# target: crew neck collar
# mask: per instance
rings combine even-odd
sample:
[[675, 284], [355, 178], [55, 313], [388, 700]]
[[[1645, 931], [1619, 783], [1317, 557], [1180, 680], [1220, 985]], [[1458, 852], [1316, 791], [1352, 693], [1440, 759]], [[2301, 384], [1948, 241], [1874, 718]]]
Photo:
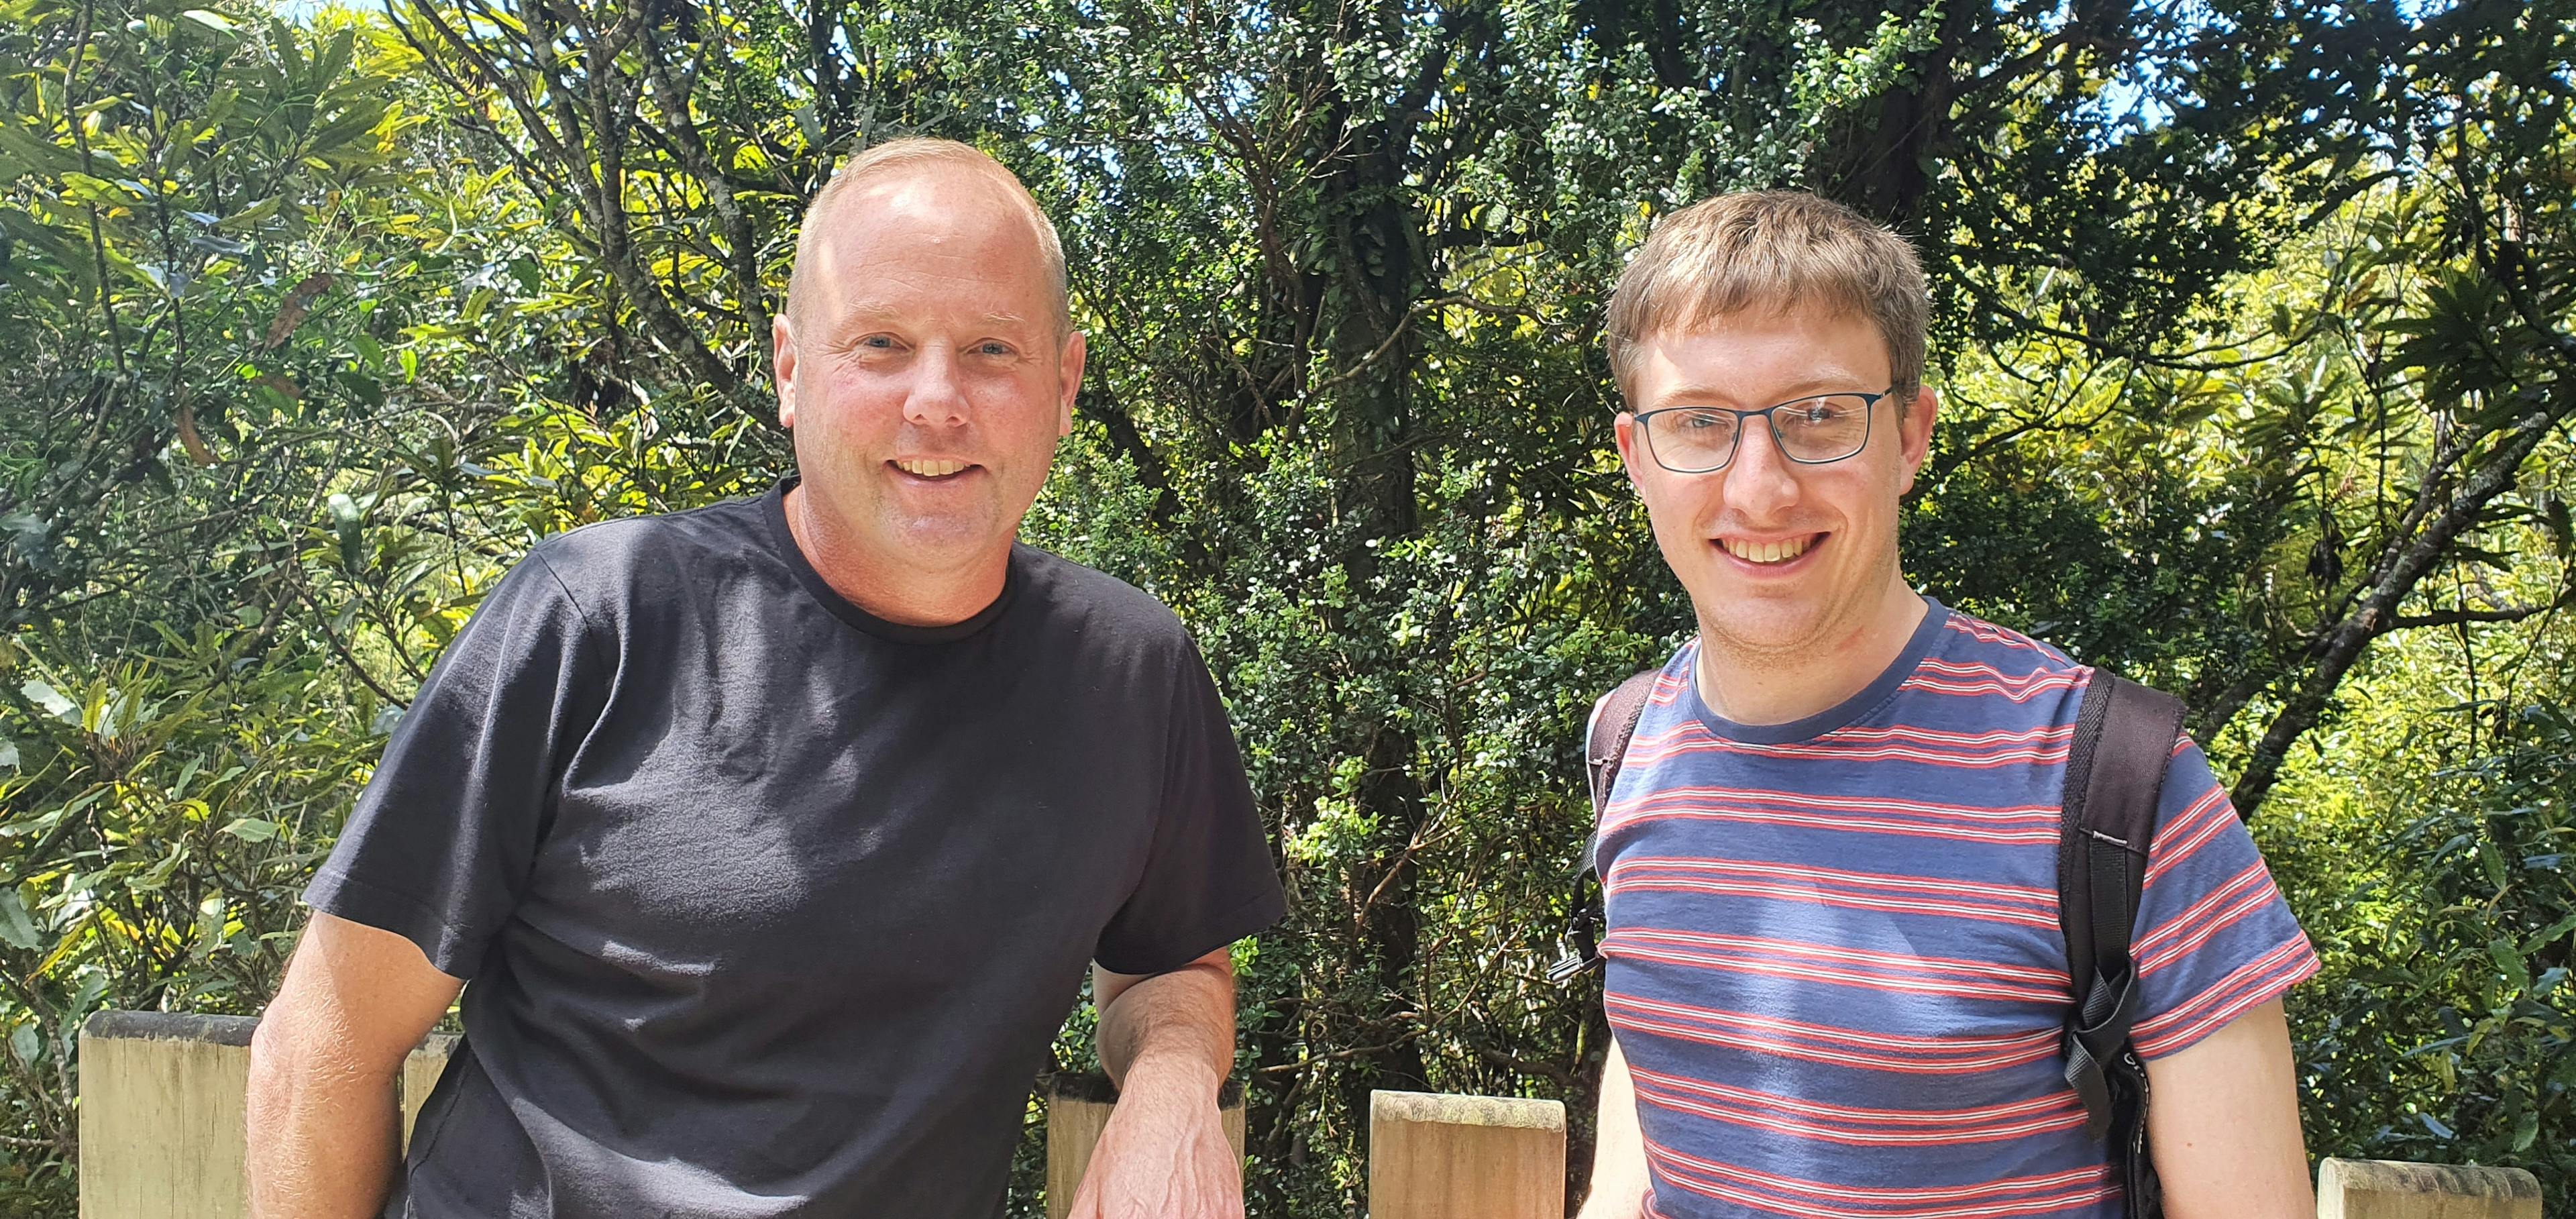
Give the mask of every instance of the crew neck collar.
[[1939, 645], [1952, 612], [1935, 599], [1925, 595], [1926, 611], [1898, 657], [1863, 689], [1830, 708], [1798, 720], [1768, 725], [1741, 724], [1717, 714], [1702, 700], [1697, 681], [1697, 650], [1705, 641], [1694, 641], [1689, 668], [1684, 675], [1682, 696], [1686, 706], [1716, 737], [1748, 744], [1782, 745], [1804, 742], [1856, 722], [1887, 701]]
[[966, 639], [984, 630], [1007, 610], [1024, 581], [1021, 548], [1015, 543], [1002, 590], [991, 603], [964, 620], [934, 627], [893, 622], [869, 612], [833, 589], [802, 551], [787, 520], [784, 504], [787, 493], [799, 483], [799, 476], [791, 474], [781, 478], [760, 500], [760, 511], [776, 550], [809, 595], [840, 619], [865, 633], [896, 642], [910, 644], [940, 644]]

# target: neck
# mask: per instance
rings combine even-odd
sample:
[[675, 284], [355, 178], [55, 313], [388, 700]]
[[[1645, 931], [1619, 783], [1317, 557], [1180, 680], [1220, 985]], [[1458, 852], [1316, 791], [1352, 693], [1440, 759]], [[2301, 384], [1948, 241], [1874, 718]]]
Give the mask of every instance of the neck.
[[950, 626], [979, 614], [1002, 594], [1008, 575], [1010, 548], [1006, 543], [990, 556], [952, 570], [928, 570], [885, 560], [853, 542], [836, 527], [828, 513], [816, 511], [815, 501], [801, 484], [788, 490], [783, 509], [793, 540], [809, 564], [835, 592], [873, 616], [902, 626]]
[[1900, 657], [1930, 606], [1898, 578], [1886, 587], [1875, 606], [1828, 631], [1813, 644], [1786, 651], [1751, 650], [1732, 643], [1702, 620], [1695, 679], [1703, 703], [1724, 719], [1748, 725], [1783, 725], [1829, 710], [1862, 691]]

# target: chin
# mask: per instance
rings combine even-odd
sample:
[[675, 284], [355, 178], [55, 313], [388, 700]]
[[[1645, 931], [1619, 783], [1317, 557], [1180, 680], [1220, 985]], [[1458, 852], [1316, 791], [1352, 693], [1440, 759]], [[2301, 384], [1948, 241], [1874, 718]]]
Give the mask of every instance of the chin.
[[1730, 623], [1722, 628], [1703, 627], [1703, 638], [1711, 645], [1725, 652], [1746, 656], [1782, 658], [1812, 656], [1817, 632], [1810, 628], [1778, 628], [1768, 624]]
[[1810, 654], [1828, 626], [1831, 615], [1808, 603], [1769, 597], [1734, 596], [1699, 601], [1702, 632], [1711, 643], [1735, 652], [1759, 655]]
[[965, 566], [989, 557], [995, 549], [1007, 549], [1016, 531], [996, 528], [997, 522], [981, 517], [963, 519], [952, 516], [900, 517], [887, 521], [882, 532], [892, 550], [914, 565], [925, 568], [945, 568]]

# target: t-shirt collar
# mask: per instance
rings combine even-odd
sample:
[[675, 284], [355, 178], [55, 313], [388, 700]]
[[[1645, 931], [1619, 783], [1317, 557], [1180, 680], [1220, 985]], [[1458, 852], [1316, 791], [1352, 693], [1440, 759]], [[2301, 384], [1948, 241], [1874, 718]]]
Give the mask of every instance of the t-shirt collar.
[[791, 473], [781, 478], [761, 499], [760, 512], [768, 527], [769, 541], [804, 589], [830, 612], [855, 628], [890, 641], [912, 644], [934, 644], [952, 642], [973, 636], [998, 619], [1007, 609], [1024, 581], [1021, 547], [1015, 544], [1002, 591], [993, 601], [966, 620], [932, 627], [891, 622], [867, 611], [840, 594], [816, 570], [796, 542], [785, 513], [784, 502], [788, 491], [798, 484], [800, 477]]
[[1695, 678], [1696, 650], [1701, 644], [1695, 640], [1689, 656], [1689, 668], [1682, 674], [1684, 706], [1720, 738], [1751, 744], [1791, 744], [1807, 741], [1860, 720], [1895, 694], [1897, 690], [1939, 646], [1952, 613], [1938, 601], [1926, 595], [1927, 611], [1898, 657], [1863, 689], [1827, 710], [1791, 722], [1766, 725], [1741, 724], [1718, 715], [1702, 701]]

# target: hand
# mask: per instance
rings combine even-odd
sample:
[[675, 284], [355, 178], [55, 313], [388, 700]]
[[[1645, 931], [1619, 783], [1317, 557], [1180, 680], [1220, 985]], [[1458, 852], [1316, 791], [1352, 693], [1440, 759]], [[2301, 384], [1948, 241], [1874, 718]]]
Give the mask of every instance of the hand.
[[1127, 1075], [1122, 1095], [1096, 1146], [1070, 1214], [1071, 1219], [1243, 1219], [1240, 1159], [1226, 1139], [1216, 1102], [1217, 1082], [1207, 1068], [1184, 1063], [1161, 1069], [1139, 1062]]

